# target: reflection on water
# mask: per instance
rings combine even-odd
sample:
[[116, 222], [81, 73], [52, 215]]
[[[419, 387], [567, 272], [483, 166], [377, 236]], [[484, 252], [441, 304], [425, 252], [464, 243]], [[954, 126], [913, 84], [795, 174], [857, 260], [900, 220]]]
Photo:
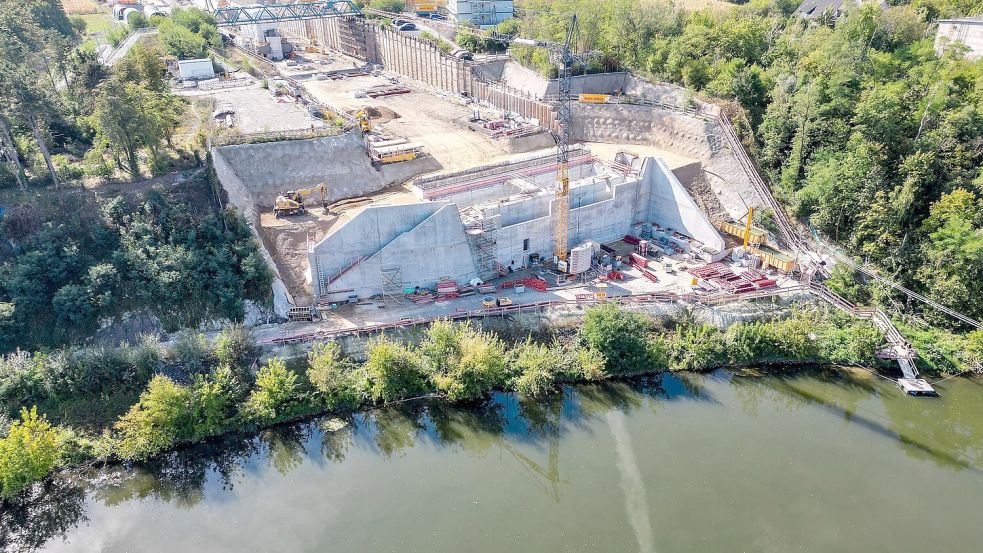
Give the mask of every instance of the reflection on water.
[[[713, 519], [713, 495], [734, 493], [735, 509], [754, 517], [755, 509], [770, 510], [758, 503], [761, 487], [796, 488], [800, 473], [784, 484], [759, 469], [787, 453], [780, 442], [802, 439], [799, 449], [811, 443], [784, 426], [791, 421], [849, 455], [857, 455], [857, 469], [869, 473], [863, 483], [875, 482], [878, 468], [862, 464], [875, 458], [900, 473], [913, 468], [897, 460], [898, 449], [911, 461], [977, 477], [983, 470], [983, 386], [972, 380], [951, 380], [944, 384], [942, 399], [926, 400], [901, 397], [889, 383], [867, 373], [830, 370], [782, 377], [737, 377], [722, 371], [710, 375], [672, 374], [570, 388], [546, 401], [527, 402], [505, 393], [463, 408], [436, 402], [413, 402], [338, 419], [325, 419], [263, 431], [254, 437], [234, 437], [176, 452], [137, 468], [110, 467], [79, 478], [61, 477], [35, 490], [32, 496], [4, 506], [0, 524], [0, 544], [13, 551], [40, 548], [87, 550], [72, 534], [85, 531], [98, 535], [117, 509], [162, 509], [172, 517], [182, 511], [193, 514], [220, 506], [232, 513], [258, 509], [291, 510], [301, 505], [254, 505], [246, 492], [267, 491], [266, 498], [305, 487], [359, 485], [367, 489], [386, 472], [427, 464], [443, 467], [438, 471], [417, 473], [413, 494], [433, 487], [436, 498], [463, 493], [461, 487], [442, 482], [445, 473], [474, 483], [475, 491], [494, 506], [498, 494], [520, 496], [541, 506], [526, 517], [591, 518], [582, 501], [621, 506], [604, 511], [612, 535], [604, 536], [612, 551], [620, 549], [614, 532], [629, 536], [634, 545], [621, 550], [662, 551], [684, 541], [687, 508]], [[717, 530], [746, 549], [765, 549], [760, 533], [748, 527], [746, 536], [736, 529]], [[823, 474], [822, 460], [794, 459], [818, 481], [826, 482], [839, 476]], [[136, 532], [104, 550], [143, 550]], [[321, 539], [314, 534], [297, 549], [323, 550]], [[551, 537], [540, 546], [568, 547], [564, 537]], [[870, 488], [867, 494], [903, 494], [905, 490]], [[738, 470], [748, 482], [735, 481], [719, 474]], [[373, 528], [353, 528], [339, 521], [338, 529], [371, 533]], [[400, 521], [401, 511], [382, 511], [388, 520]], [[769, 516], [798, 517], [793, 508]], [[470, 528], [455, 529], [459, 538], [468, 539]], [[301, 481], [289, 480], [294, 471], [305, 473]], [[707, 502], [700, 494], [712, 479]], [[709, 543], [703, 550], [729, 550]], [[163, 527], [167, 515], [153, 516]], [[242, 527], [246, 535], [262, 529]], [[509, 527], [484, 531], [508, 533]], [[960, 504], [966, 510], [983, 505]], [[239, 524], [233, 515], [226, 524]], [[323, 497], [325, 510], [332, 499]], [[496, 487], [482, 487], [486, 479]]]

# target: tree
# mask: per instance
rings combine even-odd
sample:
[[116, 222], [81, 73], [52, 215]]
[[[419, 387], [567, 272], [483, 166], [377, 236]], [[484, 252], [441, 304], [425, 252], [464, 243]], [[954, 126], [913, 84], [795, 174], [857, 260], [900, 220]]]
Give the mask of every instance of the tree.
[[604, 354], [609, 372], [616, 373], [649, 370], [657, 360], [652, 356], [647, 337], [651, 327], [650, 321], [640, 314], [625, 311], [613, 304], [603, 304], [589, 309], [585, 315], [583, 325], [580, 331], [580, 337], [588, 347]]
[[211, 376], [197, 375], [192, 389], [191, 400], [193, 411], [194, 437], [197, 439], [218, 434], [226, 428], [235, 415], [236, 402], [241, 396], [239, 387], [232, 370], [226, 364], [216, 368]]
[[30, 411], [22, 407], [20, 419], [12, 424], [6, 436], [0, 439], [0, 495], [5, 498], [10, 498], [28, 486], [48, 475], [58, 463], [60, 458], [59, 438], [56, 431], [43, 415], [38, 416], [37, 407], [33, 406]]
[[130, 82], [121, 82], [117, 77], [101, 85], [93, 116], [99, 137], [104, 138], [116, 154], [125, 157], [127, 170], [134, 179], [140, 176], [138, 153], [144, 149], [149, 149], [152, 156], [156, 156], [162, 144], [170, 138], [177, 127], [180, 102], [170, 94], [153, 91], [142, 84]]
[[364, 366], [370, 381], [370, 392], [373, 400], [389, 402], [422, 394], [428, 390], [422, 371], [422, 364], [418, 355], [405, 346], [381, 338], [370, 343], [367, 349], [368, 358]]
[[520, 395], [530, 398], [540, 398], [556, 390], [556, 375], [561, 360], [557, 351], [540, 344], [533, 343], [530, 338], [513, 351], [513, 364], [518, 375], [514, 380], [513, 386]]
[[315, 344], [308, 355], [308, 363], [307, 376], [312, 385], [319, 394], [328, 408], [333, 409], [341, 407], [349, 408], [354, 407], [359, 403], [359, 399], [352, 367], [343, 357], [340, 346], [335, 342]]
[[975, 195], [967, 190], [959, 189], [942, 197], [931, 209], [931, 214], [924, 222], [922, 231], [926, 236], [923, 248], [925, 263], [918, 271], [918, 278], [928, 290], [931, 297], [942, 304], [975, 317], [980, 317], [983, 312], [983, 229], [978, 224], [981, 214]]
[[287, 369], [283, 360], [279, 358], [273, 358], [267, 364], [260, 368], [257, 374], [255, 388], [250, 394], [243, 407], [244, 414], [247, 418], [256, 422], [265, 423], [284, 419], [294, 414], [299, 399], [298, 394], [297, 375], [294, 371]]
[[117, 452], [123, 459], [134, 460], [145, 460], [160, 452], [173, 446], [177, 441], [191, 438], [193, 434], [193, 420], [191, 416], [190, 402], [192, 395], [189, 389], [174, 382], [166, 376], [158, 375], [152, 379], [136, 404], [115, 423], [114, 427], [119, 434]]

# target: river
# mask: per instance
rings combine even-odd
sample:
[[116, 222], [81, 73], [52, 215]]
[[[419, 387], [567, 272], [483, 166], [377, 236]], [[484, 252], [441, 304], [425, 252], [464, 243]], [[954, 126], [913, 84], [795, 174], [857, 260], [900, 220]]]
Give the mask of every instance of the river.
[[937, 385], [941, 399], [903, 398], [892, 383], [863, 371], [830, 369], [773, 377], [735, 376], [729, 372], [660, 375], [634, 381], [572, 387], [553, 400], [528, 405], [505, 393], [467, 410], [423, 401], [358, 415], [345, 420], [324, 419], [181, 451], [143, 469], [108, 468], [77, 479], [62, 478], [49, 485], [45, 498], [6, 512], [9, 546], [38, 543], [43, 551], [158, 552], [225, 551], [358, 552], [791, 552], [976, 552], [983, 544], [983, 382], [956, 378]]

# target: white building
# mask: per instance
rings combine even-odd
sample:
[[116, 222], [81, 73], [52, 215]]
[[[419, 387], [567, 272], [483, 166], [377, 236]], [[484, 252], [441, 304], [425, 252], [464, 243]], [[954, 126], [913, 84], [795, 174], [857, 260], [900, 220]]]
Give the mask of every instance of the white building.
[[973, 59], [983, 57], [983, 16], [953, 19], [939, 21], [935, 41], [935, 50], [940, 55], [945, 51], [957, 46], [965, 49], [966, 58]]
[[201, 80], [214, 78], [215, 74], [213, 64], [211, 58], [203, 58], [199, 59], [184, 60], [178, 61], [179, 75], [182, 80]]
[[446, 7], [451, 17], [459, 23], [472, 23], [480, 27], [493, 26], [513, 16], [514, 8], [512, 0], [448, 0]]

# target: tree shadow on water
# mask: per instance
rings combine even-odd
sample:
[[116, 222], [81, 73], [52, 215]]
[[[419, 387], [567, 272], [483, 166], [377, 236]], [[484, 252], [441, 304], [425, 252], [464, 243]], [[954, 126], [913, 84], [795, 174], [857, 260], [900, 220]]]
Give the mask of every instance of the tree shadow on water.
[[57, 477], [36, 485], [16, 498], [0, 503], [0, 550], [14, 552], [26, 552], [38, 549], [50, 540], [59, 537], [64, 538], [67, 532], [87, 520], [85, 513], [85, 492], [82, 486], [72, 478], [64, 477]]

